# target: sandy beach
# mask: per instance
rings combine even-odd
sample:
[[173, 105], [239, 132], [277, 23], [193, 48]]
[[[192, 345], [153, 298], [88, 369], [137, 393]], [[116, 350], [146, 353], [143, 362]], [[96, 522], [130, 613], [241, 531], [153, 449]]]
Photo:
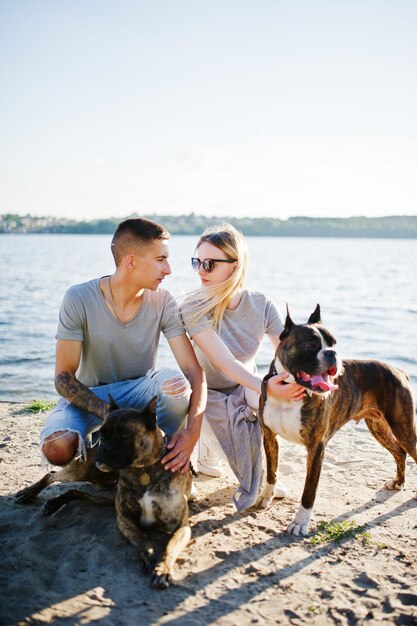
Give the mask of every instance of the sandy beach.
[[[0, 521], [2, 565], [0, 580], [0, 621], [2, 625], [45, 624], [80, 625], [94, 623], [111, 626], [150, 625], [173, 626], [275, 624], [334, 624], [339, 626], [396, 624], [406, 626], [417, 623], [417, 501], [414, 497], [417, 485], [417, 469], [413, 461], [408, 460], [406, 487], [401, 491], [390, 492], [383, 489], [384, 482], [394, 476], [394, 463], [389, 454], [376, 443], [363, 424], [349, 424], [329, 443], [309, 537], [295, 538], [286, 534], [285, 529], [297, 510], [304, 479], [305, 450], [284, 442], [281, 468], [282, 478], [288, 489], [288, 496], [265, 511], [252, 509], [238, 514], [231, 500], [236, 484], [230, 470], [221, 479], [196, 478], [199, 499], [190, 505], [193, 538], [177, 564], [175, 585], [165, 592], [152, 589], [140, 566], [134, 548], [123, 539], [117, 528], [113, 507], [99, 508], [85, 502], [72, 502], [50, 517], [40, 515], [40, 506], [50, 496], [66, 489], [66, 485], [50, 486], [33, 505], [21, 506], [14, 504], [13, 494], [43, 475], [38, 448], [38, 436], [44, 415], [26, 412], [24, 404], [0, 403], [0, 458], [2, 470]], [[324, 540], [317, 543], [316, 526], [322, 522], [340, 522], [344, 519], [366, 527], [355, 536], [347, 536], [338, 541]]]

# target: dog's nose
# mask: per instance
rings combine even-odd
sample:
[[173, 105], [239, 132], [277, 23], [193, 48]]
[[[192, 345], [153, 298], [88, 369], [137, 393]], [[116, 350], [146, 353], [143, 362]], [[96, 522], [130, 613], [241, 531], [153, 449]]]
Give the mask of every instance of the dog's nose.
[[326, 349], [323, 354], [324, 354], [325, 358], [330, 362], [335, 362], [337, 354], [335, 350], [331, 349]]

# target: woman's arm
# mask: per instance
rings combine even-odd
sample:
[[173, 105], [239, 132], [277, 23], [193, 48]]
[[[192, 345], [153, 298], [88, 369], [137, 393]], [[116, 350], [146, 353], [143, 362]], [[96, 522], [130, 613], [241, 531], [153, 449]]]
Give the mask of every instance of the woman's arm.
[[[213, 364], [221, 370], [224, 374], [236, 382], [236, 383], [260, 393], [261, 389], [262, 378], [252, 373], [246, 369], [245, 365], [236, 359], [222, 340], [214, 330], [210, 328], [195, 334], [192, 338], [196, 345], [203, 351]], [[305, 389], [296, 383], [282, 384], [289, 375], [286, 371], [280, 374], [271, 378], [267, 384], [267, 395], [277, 399], [289, 401], [296, 401], [304, 397]], [[269, 337], [276, 350], [279, 343], [279, 335]]]
[[260, 393], [262, 378], [250, 372], [245, 365], [236, 359], [214, 329], [210, 328], [194, 334], [192, 338], [195, 343], [205, 354], [214, 365], [224, 374], [238, 384]]

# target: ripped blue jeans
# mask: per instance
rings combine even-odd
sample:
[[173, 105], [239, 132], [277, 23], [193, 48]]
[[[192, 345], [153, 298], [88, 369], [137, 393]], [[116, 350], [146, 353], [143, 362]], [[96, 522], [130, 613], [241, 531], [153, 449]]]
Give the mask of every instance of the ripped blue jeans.
[[[92, 392], [105, 402], [109, 402], [109, 393], [120, 407], [128, 407], [143, 410], [153, 398], [157, 398], [156, 410], [158, 427], [167, 435], [171, 436], [180, 430], [185, 426], [191, 392], [190, 386], [182, 374], [176, 370], [168, 368], [149, 371], [147, 375], [137, 379], [117, 382], [90, 388]], [[104, 422], [95, 416], [72, 405], [65, 398], [60, 398], [57, 404], [48, 416], [44, 424], [40, 437], [40, 445], [42, 449], [45, 438], [59, 431], [75, 432], [79, 435], [78, 454], [76, 458], [81, 457], [85, 459], [86, 453], [86, 448], [91, 446], [93, 432], [98, 431]], [[178, 394], [169, 393], [169, 386], [179, 380], [186, 381], [186, 390]]]

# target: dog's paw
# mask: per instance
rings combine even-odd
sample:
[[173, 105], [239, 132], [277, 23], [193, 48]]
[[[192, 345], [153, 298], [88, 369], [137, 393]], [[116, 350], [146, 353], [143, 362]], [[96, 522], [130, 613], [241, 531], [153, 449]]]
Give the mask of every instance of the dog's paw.
[[58, 502], [55, 501], [55, 498], [52, 498], [44, 503], [40, 510], [42, 515], [44, 516], [48, 516], [56, 512], [63, 505]]
[[55, 478], [56, 472], [52, 471], [43, 476], [40, 480], [18, 491], [14, 496], [14, 501], [18, 504], [27, 504], [33, 502], [41, 491], [42, 491], [52, 483], [53, 483]]
[[274, 497], [274, 493], [275, 485], [271, 484], [266, 484], [257, 499], [255, 505], [259, 508], [267, 509], [270, 505]]
[[171, 575], [168, 568], [165, 564], [158, 564], [154, 569], [152, 575], [151, 582], [153, 587], [159, 589], [167, 589], [170, 585], [172, 580]]
[[308, 525], [303, 525], [292, 522], [287, 528], [287, 533], [294, 536], [301, 536], [299, 535], [306, 536], [308, 533]]
[[294, 536], [304, 536], [308, 534], [308, 530], [312, 511], [312, 509], [305, 509], [301, 504], [299, 509], [294, 519], [287, 528], [287, 533]]
[[263, 498], [261, 495], [256, 502], [256, 507], [265, 509], [269, 508], [270, 505], [273, 499], [274, 498]]
[[38, 495], [38, 491], [32, 488], [34, 487], [32, 485], [21, 490], [14, 495], [13, 499], [15, 503], [20, 505], [23, 504], [28, 504], [34, 501]]
[[402, 490], [404, 483], [401, 483], [395, 479], [394, 479], [385, 483], [384, 488], [388, 490]]

